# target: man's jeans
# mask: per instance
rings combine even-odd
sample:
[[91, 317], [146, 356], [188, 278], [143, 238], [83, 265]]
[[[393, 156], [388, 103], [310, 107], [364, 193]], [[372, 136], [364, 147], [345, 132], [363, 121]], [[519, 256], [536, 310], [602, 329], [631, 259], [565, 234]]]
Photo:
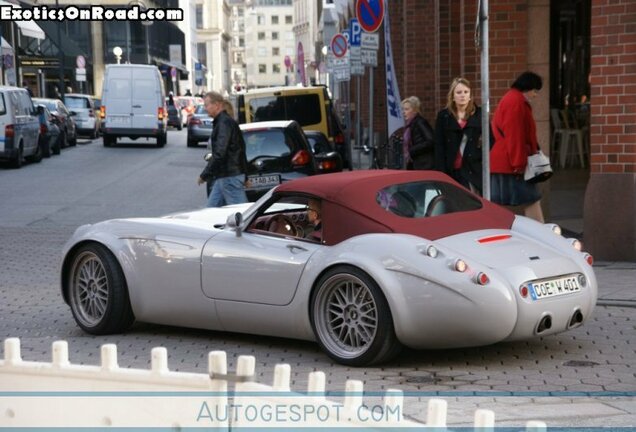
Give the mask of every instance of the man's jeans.
[[208, 199], [207, 207], [219, 207], [227, 205], [243, 203], [248, 202], [244, 188], [244, 183], [245, 175], [241, 174], [236, 176], [224, 177], [215, 179], [213, 186]]

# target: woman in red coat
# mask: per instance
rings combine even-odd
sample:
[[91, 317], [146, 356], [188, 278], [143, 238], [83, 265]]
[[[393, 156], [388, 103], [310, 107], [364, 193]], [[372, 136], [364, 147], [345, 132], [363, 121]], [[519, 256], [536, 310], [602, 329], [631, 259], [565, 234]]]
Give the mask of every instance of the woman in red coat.
[[490, 153], [491, 187], [491, 201], [502, 205], [521, 209], [525, 215], [540, 222], [544, 222], [540, 201], [541, 195], [536, 184], [527, 183], [523, 178], [528, 156], [537, 152], [539, 148], [537, 140], [536, 127], [530, 103], [537, 95], [538, 91], [542, 88], [542, 77], [532, 72], [524, 72], [515, 80], [510, 89], [504, 96], [497, 107], [492, 123], [492, 130], [495, 141]]

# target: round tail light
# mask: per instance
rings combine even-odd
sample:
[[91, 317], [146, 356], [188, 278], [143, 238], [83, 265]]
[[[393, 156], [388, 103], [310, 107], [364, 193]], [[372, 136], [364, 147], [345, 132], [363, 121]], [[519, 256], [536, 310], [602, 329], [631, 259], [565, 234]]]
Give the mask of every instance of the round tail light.
[[585, 259], [587, 263], [591, 266], [593, 265], [594, 260], [592, 256], [588, 253], [589, 254], [585, 254]]
[[522, 285], [519, 290], [520, 290], [520, 295], [524, 298], [526, 298], [528, 296], [529, 292], [528, 288], [526, 285]]
[[490, 281], [488, 275], [482, 272], [480, 272], [476, 275], [475, 280], [477, 284], [484, 286], [482, 285], [487, 285], [489, 282]]
[[459, 272], [465, 272], [467, 268], [467, 264], [461, 259], [457, 259], [454, 264], [454, 269]]

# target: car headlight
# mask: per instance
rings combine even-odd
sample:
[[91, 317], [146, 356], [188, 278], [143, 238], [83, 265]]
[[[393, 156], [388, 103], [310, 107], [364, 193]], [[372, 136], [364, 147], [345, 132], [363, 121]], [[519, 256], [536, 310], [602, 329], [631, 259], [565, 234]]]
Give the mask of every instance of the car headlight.
[[438, 252], [437, 248], [433, 245], [429, 245], [426, 249], [426, 253], [429, 257], [434, 258], [435, 258], [438, 256]]
[[554, 234], [559, 235], [559, 236], [562, 235], [562, 230], [560, 226], [556, 224], [548, 224], [548, 225]]
[[453, 265], [454, 270], [455, 270], [462, 273], [466, 271], [468, 266], [467, 266], [466, 262], [461, 259], [456, 259]]
[[572, 246], [572, 247], [578, 251], [582, 251], [583, 247], [582, 243], [577, 239], [570, 239], [570, 243]]

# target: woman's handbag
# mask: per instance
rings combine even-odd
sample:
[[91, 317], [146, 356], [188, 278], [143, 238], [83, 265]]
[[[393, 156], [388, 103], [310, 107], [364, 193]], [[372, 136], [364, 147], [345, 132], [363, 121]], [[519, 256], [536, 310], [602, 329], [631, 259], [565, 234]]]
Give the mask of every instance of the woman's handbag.
[[524, 175], [524, 180], [530, 183], [539, 183], [548, 180], [553, 174], [549, 159], [541, 150], [535, 154], [528, 156], [527, 164]]

